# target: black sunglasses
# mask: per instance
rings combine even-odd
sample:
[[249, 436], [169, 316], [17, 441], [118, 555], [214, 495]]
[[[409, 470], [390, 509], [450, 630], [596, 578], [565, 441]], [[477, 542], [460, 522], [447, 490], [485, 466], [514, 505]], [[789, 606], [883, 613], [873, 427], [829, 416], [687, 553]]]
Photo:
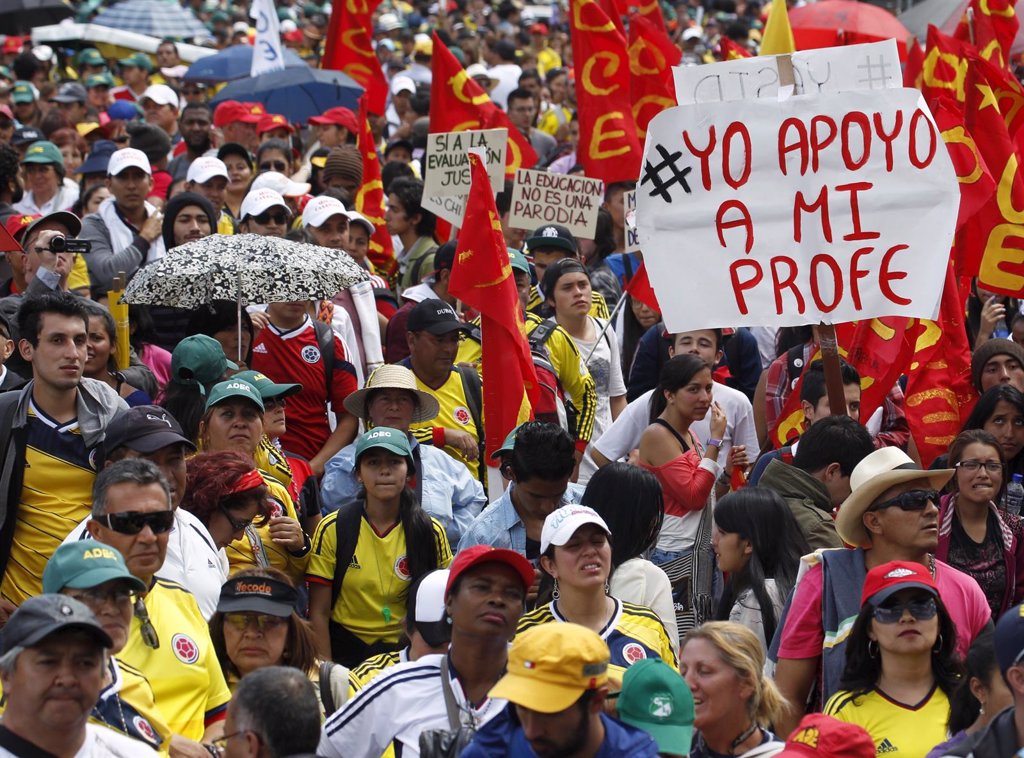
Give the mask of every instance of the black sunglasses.
[[877, 511], [893, 507], [897, 507], [901, 510], [906, 511], [919, 511], [925, 509], [929, 503], [938, 503], [939, 493], [933, 490], [912, 490], [886, 501], [880, 502], [868, 510]]
[[272, 223], [279, 225], [286, 225], [289, 219], [288, 213], [278, 213], [272, 214], [268, 212], [264, 213], [253, 217], [256, 222], [261, 225], [265, 225]]
[[239, 532], [248, 529], [253, 523], [254, 519], [240, 520], [235, 519], [225, 507], [219, 505], [219, 509], [224, 517], [226, 518], [234, 532]]
[[884, 605], [875, 608], [873, 613], [874, 619], [883, 624], [894, 624], [901, 620], [905, 611], [909, 611], [913, 618], [919, 621], [926, 621], [932, 619], [937, 613], [937, 605], [934, 598], [928, 598], [908, 601], [891, 605]]
[[287, 164], [283, 161], [267, 161], [259, 163], [259, 167], [260, 171], [271, 171], [284, 172], [287, 168]]
[[131, 511], [105, 515], [106, 526], [112, 530], [121, 534], [136, 535], [140, 533], [148, 526], [154, 534], [162, 534], [170, 531], [174, 523], [174, 511], [168, 510], [155, 512], [137, 512]]

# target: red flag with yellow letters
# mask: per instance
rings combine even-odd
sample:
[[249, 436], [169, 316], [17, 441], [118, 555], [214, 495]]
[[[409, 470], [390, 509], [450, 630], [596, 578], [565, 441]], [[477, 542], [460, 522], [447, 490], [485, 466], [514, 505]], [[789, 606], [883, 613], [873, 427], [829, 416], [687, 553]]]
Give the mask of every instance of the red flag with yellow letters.
[[955, 39], [972, 44], [984, 59], [1001, 68], [1007, 68], [1010, 60], [1010, 51], [1019, 29], [1019, 21], [1015, 13], [1015, 0], [970, 0], [953, 35]]
[[506, 128], [508, 132], [508, 143], [506, 159], [506, 175], [514, 176], [517, 169], [534, 167], [538, 158], [527, 137], [511, 124], [506, 113], [493, 103], [480, 85], [467, 76], [462, 66], [437, 35], [433, 34], [432, 78], [430, 98], [429, 132], [434, 133], [480, 129]]
[[573, 57], [576, 62], [576, 89], [580, 130], [577, 159], [583, 166], [587, 176], [603, 180], [606, 184], [622, 181], [636, 181], [639, 175], [642, 152], [630, 100], [629, 61], [625, 39], [595, 0], [570, 0], [570, 17]]
[[334, 0], [325, 45], [325, 53], [321, 63], [321, 68], [342, 71], [363, 87], [368, 98], [368, 112], [384, 116], [388, 95], [388, 82], [374, 51], [371, 40], [373, 30], [372, 13], [381, 0]]
[[385, 222], [385, 201], [381, 176], [381, 170], [374, 140], [367, 118], [366, 93], [360, 99], [359, 118], [361, 126], [357, 139], [357, 146], [362, 157], [363, 173], [363, 180], [354, 200], [355, 210], [364, 216], [375, 226], [375, 230], [369, 241], [369, 250], [368, 257], [378, 274], [386, 278], [389, 282], [394, 283], [398, 273], [398, 266], [393, 247], [393, 241]]
[[488, 175], [481, 157], [470, 153], [472, 183], [466, 206], [466, 217], [479, 220], [463, 227], [459, 236], [449, 284], [450, 294], [481, 313], [481, 332], [483, 399], [487, 458], [502, 445], [506, 436], [517, 424], [525, 386], [532, 407], [538, 402], [538, 383], [524, 324], [524, 318]]
[[638, 136], [641, 142], [645, 139], [647, 126], [653, 117], [666, 108], [677, 105], [671, 68], [681, 63], [682, 51], [673, 44], [665, 32], [646, 18], [635, 13], [629, 17], [629, 57], [631, 110], [637, 129]]

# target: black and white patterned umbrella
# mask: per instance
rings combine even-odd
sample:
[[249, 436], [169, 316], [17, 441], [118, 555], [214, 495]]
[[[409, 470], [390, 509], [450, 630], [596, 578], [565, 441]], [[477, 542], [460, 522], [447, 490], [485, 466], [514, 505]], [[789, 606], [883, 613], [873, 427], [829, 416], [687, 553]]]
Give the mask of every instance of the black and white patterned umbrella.
[[344, 252], [309, 244], [250, 234], [237, 235], [214, 235], [171, 249], [165, 257], [137, 272], [126, 288], [124, 299], [129, 303], [167, 306], [192, 309], [215, 300], [230, 300], [245, 304], [322, 299], [331, 298], [339, 291], [368, 278], [368, 273]]

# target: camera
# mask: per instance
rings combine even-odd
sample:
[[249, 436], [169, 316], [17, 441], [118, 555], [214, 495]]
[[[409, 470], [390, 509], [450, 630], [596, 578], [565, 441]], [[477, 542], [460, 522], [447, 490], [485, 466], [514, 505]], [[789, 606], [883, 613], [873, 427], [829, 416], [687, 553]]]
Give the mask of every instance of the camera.
[[87, 240], [77, 239], [69, 239], [62, 236], [58, 236], [51, 239], [49, 246], [50, 251], [56, 253], [77, 253], [86, 254], [91, 251], [91, 242]]

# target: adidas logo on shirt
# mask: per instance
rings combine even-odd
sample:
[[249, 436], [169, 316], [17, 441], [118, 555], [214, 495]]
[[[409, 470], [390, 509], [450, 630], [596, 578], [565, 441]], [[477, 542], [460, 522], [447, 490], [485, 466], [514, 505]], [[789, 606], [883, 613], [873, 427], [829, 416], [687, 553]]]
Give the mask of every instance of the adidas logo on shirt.
[[349, 568], [357, 569], [361, 569], [361, 566], [355, 556], [354, 554], [349, 564]]
[[898, 748], [892, 744], [890, 740], [886, 737], [877, 747], [877, 755], [897, 752]]
[[268, 353], [268, 351], [265, 344], [261, 343], [253, 347], [253, 353], [259, 353], [264, 354]]

